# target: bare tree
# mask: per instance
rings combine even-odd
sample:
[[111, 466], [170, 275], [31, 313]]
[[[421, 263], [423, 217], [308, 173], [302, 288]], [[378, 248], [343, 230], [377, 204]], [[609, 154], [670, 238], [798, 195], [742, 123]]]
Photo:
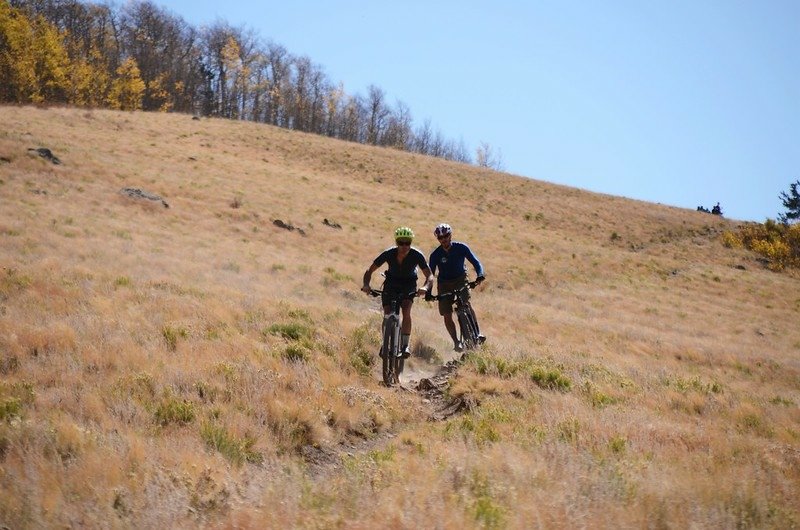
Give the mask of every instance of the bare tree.
[[430, 151], [433, 133], [432, 132], [430, 119], [427, 119], [415, 130], [412, 141], [412, 151], [426, 155], [431, 154]]
[[503, 166], [502, 154], [498, 149], [496, 153], [495, 150], [488, 142], [481, 142], [476, 150], [476, 165], [496, 170], [497, 171], [503, 171]]
[[385, 131], [381, 139], [381, 145], [387, 146], [402, 150], [409, 150], [411, 145], [412, 137], [412, 118], [410, 108], [402, 102], [398, 100], [394, 109], [387, 116]]
[[339, 137], [345, 140], [357, 142], [364, 142], [366, 137], [365, 118], [367, 113], [362, 98], [358, 95], [347, 97], [341, 114], [341, 132]]
[[288, 121], [285, 94], [290, 91], [285, 88], [290, 85], [291, 68], [290, 70], [291, 57], [286, 49], [282, 46], [271, 42], [267, 48], [268, 73], [267, 78], [268, 85], [266, 110], [267, 122], [279, 126], [287, 126]]
[[385, 104], [385, 94], [383, 90], [373, 84], [368, 87], [367, 104], [367, 119], [366, 142], [373, 145], [379, 145], [382, 135], [386, 126], [386, 121], [389, 114], [389, 110]]

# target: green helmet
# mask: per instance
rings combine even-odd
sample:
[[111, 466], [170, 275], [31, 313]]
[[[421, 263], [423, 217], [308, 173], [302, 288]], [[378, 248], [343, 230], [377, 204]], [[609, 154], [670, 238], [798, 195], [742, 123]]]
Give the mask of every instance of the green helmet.
[[394, 233], [395, 239], [402, 239], [413, 240], [414, 236], [413, 232], [410, 228], [406, 227], [398, 227]]

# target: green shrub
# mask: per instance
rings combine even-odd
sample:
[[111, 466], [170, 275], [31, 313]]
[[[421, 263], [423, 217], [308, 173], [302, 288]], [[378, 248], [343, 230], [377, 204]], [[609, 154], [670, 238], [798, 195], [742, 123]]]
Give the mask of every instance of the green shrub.
[[308, 348], [298, 343], [292, 343], [285, 348], [283, 352], [283, 357], [288, 360], [292, 362], [304, 362], [308, 360], [311, 354]]
[[572, 384], [570, 379], [563, 374], [559, 367], [545, 365], [546, 361], [524, 358], [518, 361], [498, 357], [482, 352], [470, 357], [470, 361], [474, 364], [476, 371], [482, 375], [494, 375], [505, 379], [514, 377], [523, 374], [529, 376], [530, 380], [542, 388], [552, 390], [568, 391]]
[[475, 499], [472, 508], [475, 520], [479, 523], [480, 527], [488, 529], [505, 528], [505, 523], [504, 509], [493, 499], [492, 495], [491, 486], [487, 477], [479, 471], [474, 471], [471, 477], [470, 490]]
[[619, 399], [600, 390], [590, 381], [586, 381], [583, 390], [593, 407], [600, 408], [617, 403]]
[[380, 339], [377, 326], [366, 323], [356, 328], [352, 333], [350, 340], [351, 344], [350, 349], [350, 363], [359, 375], [369, 375], [378, 358], [377, 353], [380, 347]]
[[156, 422], [160, 425], [165, 426], [171, 423], [186, 424], [192, 422], [195, 417], [194, 404], [186, 400], [180, 400], [170, 397], [163, 400], [157, 407], [155, 413]]
[[312, 333], [310, 328], [306, 325], [298, 322], [291, 322], [293, 323], [281, 324], [275, 324], [271, 326], [264, 331], [264, 334], [276, 335], [291, 340], [298, 340], [310, 337]]
[[251, 463], [261, 463], [263, 460], [263, 454], [253, 450], [256, 440], [252, 436], [246, 435], [242, 438], [238, 438], [228, 432], [224, 427], [211, 422], [206, 422], [201, 425], [200, 433], [201, 437], [208, 447], [218, 451], [226, 458], [236, 465], [240, 465], [246, 462]]
[[6, 383], [0, 382], [0, 421], [10, 421], [21, 416], [22, 412], [23, 406], [32, 404], [35, 398], [35, 394], [32, 384], [26, 382]]
[[532, 381], [542, 388], [554, 390], [566, 391], [570, 390], [572, 384], [570, 379], [562, 374], [560, 370], [556, 368], [548, 368], [540, 366], [532, 366], [528, 372]]
[[114, 385], [114, 392], [118, 395], [123, 395], [134, 399], [144, 404], [148, 403], [155, 397], [156, 391], [156, 384], [152, 376], [144, 371], [136, 374], [132, 374], [118, 379]]
[[[699, 376], [695, 376], [689, 379], [681, 378], [677, 378], [671, 382], [671, 385], [675, 387], [678, 391], [685, 394], [689, 391], [694, 391], [703, 394], [717, 394], [722, 392], [722, 388], [721, 384], [715, 381], [708, 383], [702, 381]], [[749, 373], [749, 368], [745, 368]]]
[[556, 434], [560, 440], [568, 443], [575, 444], [578, 442], [581, 428], [580, 422], [576, 419], [561, 421], [556, 427]]
[[486, 354], [478, 354], [470, 357], [478, 373], [482, 375], [495, 375], [502, 378], [508, 378], [512, 377], [518, 373], [520, 369], [520, 364], [506, 359]]
[[624, 436], [615, 435], [609, 442], [609, 449], [615, 454], [620, 454], [624, 452], [627, 444], [627, 440]]
[[15, 397], [11, 397], [1, 400], [0, 401], [0, 421], [10, 421], [20, 416], [22, 408], [22, 403], [20, 399]]
[[176, 328], [169, 326], [164, 326], [162, 329], [162, 335], [166, 342], [169, 350], [174, 351], [177, 349], [177, 343], [179, 338], [184, 338], [188, 337], [188, 331], [184, 328], [180, 327]]

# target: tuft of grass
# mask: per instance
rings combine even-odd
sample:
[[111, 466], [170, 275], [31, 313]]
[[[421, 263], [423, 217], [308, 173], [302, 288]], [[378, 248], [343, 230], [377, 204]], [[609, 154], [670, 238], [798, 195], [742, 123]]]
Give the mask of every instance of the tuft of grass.
[[167, 397], [159, 403], [154, 413], [156, 421], [159, 425], [164, 426], [172, 423], [181, 424], [186, 424], [192, 422], [195, 417], [195, 412], [193, 403], [186, 400], [179, 400], [173, 397]]
[[581, 429], [581, 424], [577, 418], [572, 418], [558, 423], [556, 426], [556, 434], [559, 440], [574, 445], [578, 443]]
[[[686, 393], [690, 391], [694, 391], [703, 394], [717, 394], [722, 393], [723, 389], [721, 384], [715, 381], [707, 382], [703, 382], [698, 375], [691, 378], [677, 378], [667, 381], [668, 385], [673, 387], [682, 393]], [[748, 366], [743, 368], [749, 373], [750, 369]]]
[[33, 404], [35, 397], [35, 393], [32, 384], [27, 382], [7, 383], [0, 382], [0, 421], [9, 422], [16, 418], [20, 418], [24, 406]]
[[532, 381], [542, 388], [554, 390], [569, 391], [572, 385], [572, 381], [557, 368], [549, 368], [541, 366], [533, 366], [527, 369]]
[[273, 335], [296, 341], [301, 339], [310, 337], [312, 335], [312, 331], [310, 327], [302, 323], [296, 322], [290, 322], [292, 323], [280, 324], [274, 324], [265, 329], [263, 333], [265, 335]]
[[162, 336], [166, 342], [169, 350], [176, 351], [179, 338], [184, 339], [189, 336], [188, 330], [182, 327], [174, 327], [167, 325], [162, 328]]
[[619, 435], [616, 435], [610, 439], [608, 443], [608, 446], [612, 453], [616, 454], [620, 454], [624, 453], [627, 445], [627, 438]]
[[333, 267], [327, 267], [324, 269], [325, 275], [323, 278], [322, 282], [324, 286], [328, 286], [345, 283], [352, 283], [355, 279], [350, 275], [337, 272]]
[[142, 402], [146, 402], [150, 400], [155, 396], [156, 390], [156, 386], [155, 381], [151, 374], [145, 372], [141, 372], [125, 378], [118, 382], [118, 388], [125, 393], [130, 395]]
[[790, 399], [784, 398], [781, 396], [776, 396], [769, 400], [770, 404], [792, 407], [796, 404], [794, 401]]
[[378, 358], [376, 352], [380, 347], [380, 340], [376, 327], [367, 323], [355, 328], [351, 334], [350, 339], [349, 358], [351, 366], [355, 369], [358, 374], [364, 376], [369, 375]]
[[469, 486], [471, 493], [475, 499], [472, 505], [472, 510], [475, 520], [482, 528], [491, 529], [505, 528], [505, 515], [503, 507], [496, 502], [493, 498], [491, 484], [487, 476], [483, 472], [475, 471], [472, 474]]
[[606, 406], [615, 404], [619, 402], [619, 399], [602, 391], [594, 384], [590, 381], [586, 381], [584, 385], [584, 393], [588, 398], [593, 407], [598, 408], [602, 408]]
[[570, 379], [564, 375], [560, 368], [552, 366], [547, 366], [539, 360], [524, 358], [520, 360], [511, 360], [492, 355], [485, 351], [469, 357], [477, 372], [482, 375], [493, 375], [505, 379], [511, 378], [521, 374], [525, 375], [538, 386], [544, 389], [566, 391], [570, 390], [572, 383]]
[[256, 442], [255, 438], [249, 435], [239, 438], [231, 434], [222, 426], [212, 422], [205, 422], [201, 425], [200, 432], [201, 437], [208, 447], [219, 452], [228, 460], [238, 466], [247, 463], [261, 463], [263, 460], [263, 455], [252, 448]]
[[0, 400], [0, 421], [4, 421], [9, 422], [15, 418], [20, 417], [22, 409], [22, 403], [20, 399], [15, 397], [11, 397]]
[[310, 350], [302, 344], [298, 343], [291, 343], [283, 351], [283, 357], [289, 361], [294, 362], [305, 362], [310, 358], [311, 354]]
[[0, 293], [7, 293], [24, 290], [32, 285], [32, 278], [28, 275], [21, 273], [16, 268], [10, 268], [5, 270], [5, 275], [0, 275]]
[[466, 415], [448, 423], [445, 428], [445, 432], [449, 435], [458, 433], [466, 439], [469, 438], [473, 439], [478, 446], [482, 446], [500, 441], [501, 437], [495, 423], [491, 418], [485, 417], [479, 417], [471, 415]]

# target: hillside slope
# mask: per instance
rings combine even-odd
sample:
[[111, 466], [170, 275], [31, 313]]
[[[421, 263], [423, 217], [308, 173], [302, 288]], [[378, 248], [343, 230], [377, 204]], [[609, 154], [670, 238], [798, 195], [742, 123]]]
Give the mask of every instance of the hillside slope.
[[[800, 525], [800, 286], [797, 275], [766, 272], [751, 254], [722, 247], [718, 236], [736, 223], [707, 214], [597, 194], [445, 161], [248, 123], [163, 114], [1, 107], [0, 123], [0, 525], [11, 527], [375, 527], [592, 527], [795, 527]], [[413, 349], [403, 389], [382, 387], [376, 357], [380, 319], [377, 302], [358, 291], [363, 270], [391, 241], [394, 227], [408, 224], [418, 235], [415, 245], [427, 255], [436, 243], [430, 231], [441, 220], [454, 225], [455, 239], [467, 241], [486, 266], [488, 280], [473, 297], [488, 343], [448, 375], [446, 394], [436, 401], [415, 390], [415, 382], [434, 375], [454, 355], [434, 305], [415, 303]], [[159, 195], [168, 205], [121, 195], [126, 186]], [[62, 161], [57, 166], [28, 149], [47, 147]], [[438, 407], [456, 400], [467, 407], [443, 415]]]

